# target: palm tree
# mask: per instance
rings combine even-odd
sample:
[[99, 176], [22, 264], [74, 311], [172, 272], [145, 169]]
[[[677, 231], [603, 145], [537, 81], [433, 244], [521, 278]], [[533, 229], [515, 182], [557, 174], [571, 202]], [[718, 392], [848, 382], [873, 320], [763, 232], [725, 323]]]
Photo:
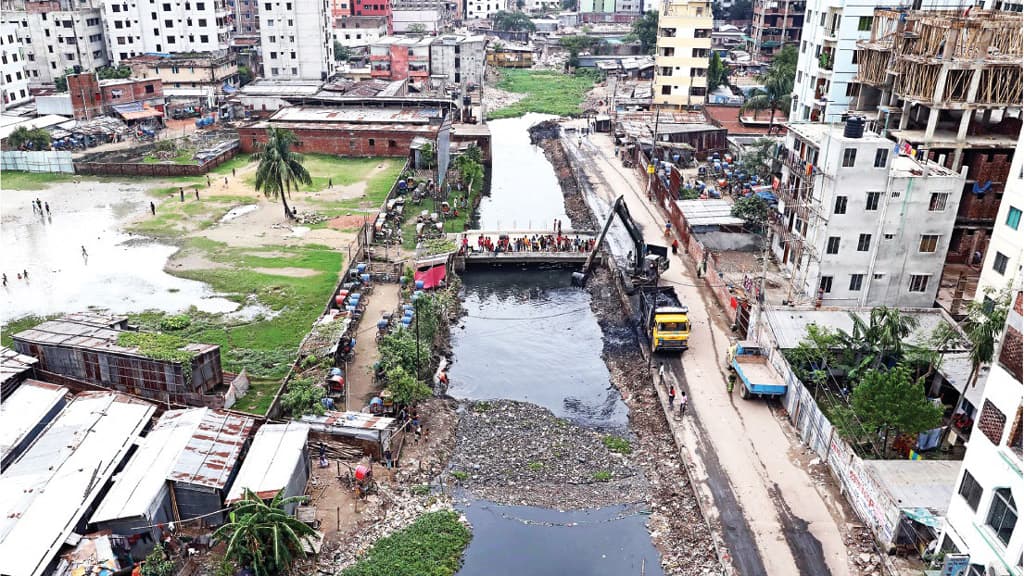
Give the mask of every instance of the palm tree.
[[299, 154], [291, 151], [291, 146], [298, 140], [292, 132], [271, 127], [267, 131], [268, 139], [252, 157], [252, 161], [259, 162], [256, 175], [256, 189], [263, 192], [266, 197], [275, 199], [280, 197], [287, 217], [294, 218], [288, 206], [286, 195], [290, 196], [292, 188], [297, 190], [300, 184], [311, 185], [312, 179], [303, 165], [303, 157]]
[[771, 68], [760, 78], [764, 83], [763, 88], [755, 88], [750, 91], [746, 100], [740, 109], [741, 113], [750, 110], [770, 110], [770, 117], [768, 134], [772, 133], [776, 110], [784, 109], [788, 110], [792, 99], [791, 93], [793, 84], [793, 79], [787, 70]]
[[288, 513], [284, 508], [289, 504], [305, 500], [306, 496], [282, 497], [280, 491], [268, 505], [256, 494], [246, 488], [242, 500], [237, 503], [229, 514], [229, 522], [217, 529], [213, 536], [216, 541], [226, 543], [225, 557], [233, 561], [238, 567], [249, 566], [257, 576], [269, 576], [286, 573], [295, 555], [304, 556], [303, 539], [316, 533], [312, 528]]

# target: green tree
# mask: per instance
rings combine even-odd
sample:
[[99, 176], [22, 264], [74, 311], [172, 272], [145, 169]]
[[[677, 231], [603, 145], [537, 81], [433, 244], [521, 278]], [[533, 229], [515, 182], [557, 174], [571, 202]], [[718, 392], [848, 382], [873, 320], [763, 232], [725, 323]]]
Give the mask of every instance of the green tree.
[[55, 86], [57, 91], [62, 92], [67, 92], [68, 89], [67, 76], [74, 73], [73, 69], [67, 68], [63, 74], [55, 78]]
[[[352, 57], [352, 53], [349, 47], [345, 46], [339, 41], [335, 39], [334, 44], [334, 57], [336, 62], [346, 62]], [[425, 31], [425, 26], [422, 30]], [[420, 24], [418, 25], [422, 26], [424, 25]]]
[[288, 382], [287, 391], [281, 396], [281, 407], [295, 418], [308, 414], [323, 414], [324, 410], [321, 401], [325, 394], [325, 389], [315, 384], [312, 380], [295, 378]]
[[483, 181], [484, 171], [483, 166], [480, 160], [482, 157], [479, 148], [475, 146], [471, 146], [466, 151], [455, 158], [454, 165], [459, 175], [460, 180], [466, 183], [472, 182], [477, 183]]
[[51, 136], [49, 132], [44, 129], [39, 128], [29, 129], [24, 126], [16, 128], [8, 137], [7, 140], [8, 147], [12, 149], [21, 150], [25, 149], [32, 150], [49, 150], [51, 146]]
[[391, 391], [396, 402], [407, 405], [411, 405], [430, 397], [433, 394], [431, 388], [421, 381], [414, 374], [407, 372], [402, 366], [396, 366], [386, 373], [387, 381], [387, 389]]
[[226, 544], [225, 557], [233, 561], [238, 567], [250, 567], [257, 576], [269, 576], [287, 573], [294, 558], [306, 556], [302, 544], [304, 538], [315, 534], [315, 530], [289, 514], [284, 508], [290, 504], [305, 501], [305, 496], [283, 498], [280, 491], [269, 504], [247, 488], [242, 500], [235, 505], [229, 515], [228, 522], [216, 530], [213, 536], [215, 540]]
[[416, 34], [423, 34], [427, 32], [427, 28], [425, 24], [421, 23], [412, 23], [407, 29], [409, 33]]
[[97, 78], [101, 80], [110, 79], [123, 79], [130, 78], [132, 74], [132, 69], [127, 66], [104, 66], [96, 69]]
[[568, 65], [574, 68], [579, 67], [579, 56], [580, 52], [587, 51], [594, 45], [596, 40], [594, 37], [583, 35], [574, 35], [572, 36], [564, 36], [559, 40], [559, 44], [569, 52]]
[[960, 326], [964, 333], [969, 344], [969, 356], [971, 363], [971, 372], [963, 390], [958, 390], [957, 399], [953, 405], [955, 410], [967, 388], [975, 386], [982, 368], [992, 362], [1006, 321], [1013, 295], [1009, 286], [998, 292], [990, 287], [983, 292], [988, 301], [980, 302], [972, 300], [968, 303], [967, 314]]
[[743, 219], [751, 228], [760, 229], [767, 224], [768, 205], [766, 201], [758, 196], [754, 195], [738, 199], [733, 205], [731, 212], [733, 216]]
[[169, 558], [162, 544], [158, 542], [153, 550], [146, 557], [141, 566], [141, 572], [142, 576], [174, 576], [177, 572], [177, 567], [175, 562]]
[[774, 69], [780, 74], [789, 76], [789, 87], [787, 91], [791, 90], [796, 70], [799, 54], [795, 45], [786, 45], [777, 52], [773, 59], [769, 70]]
[[658, 25], [659, 15], [657, 11], [652, 10], [646, 12], [638, 19], [633, 22], [632, 31], [640, 42], [641, 46], [641, 51], [646, 54], [653, 54], [657, 43]]
[[743, 112], [753, 110], [771, 110], [768, 133], [773, 130], [776, 111], [781, 109], [788, 110], [792, 99], [792, 92], [794, 76], [785, 69], [776, 69], [774, 65], [760, 79], [764, 84], [763, 88], [754, 88], [749, 92], [746, 100], [739, 110]]
[[287, 130], [272, 127], [267, 129], [268, 139], [250, 159], [258, 163], [255, 187], [267, 197], [274, 199], [280, 197], [286, 216], [290, 219], [294, 217], [287, 203], [287, 197], [293, 188], [297, 190], [300, 184], [310, 185], [313, 181], [303, 164], [303, 156], [290, 150], [297, 139], [294, 134]]
[[726, 15], [728, 20], [752, 20], [753, 10], [752, 3], [748, 0], [735, 0], [729, 8]]
[[847, 345], [859, 352], [858, 362], [865, 368], [878, 369], [884, 365], [891, 366], [904, 359], [905, 342], [919, 324], [918, 319], [895, 308], [882, 306], [872, 308], [867, 323], [857, 314], [850, 311], [849, 315], [854, 324], [850, 333], [839, 331], [845, 338]]
[[507, 31], [521, 31], [532, 32], [536, 31], [536, 27], [529, 17], [529, 16], [522, 12], [516, 11], [511, 12], [502, 10], [495, 13], [491, 16], [493, 28], [496, 30]]
[[728, 71], [718, 52], [713, 50], [707, 71], [707, 75], [708, 93], [714, 90], [719, 86], [724, 85], [728, 83]]
[[240, 65], [238, 68], [238, 78], [239, 86], [244, 86], [252, 82], [254, 78], [253, 74], [250, 68], [244, 65]]
[[427, 168], [433, 168], [435, 164], [436, 156], [434, 152], [433, 145], [428, 142], [420, 149], [420, 156], [423, 163]]
[[[890, 431], [899, 434], [915, 434], [937, 427], [942, 422], [943, 406], [937, 406], [926, 397], [924, 381], [912, 379], [909, 367], [900, 365], [890, 370], [873, 370], [866, 373], [860, 384], [852, 391], [850, 408], [838, 408], [840, 412], [848, 411], [860, 421], [869, 433], [876, 430], [883, 434], [883, 456], [887, 456]], [[840, 418], [840, 426], [848, 425], [850, 418]], [[846, 430], [848, 434], [854, 431]]]

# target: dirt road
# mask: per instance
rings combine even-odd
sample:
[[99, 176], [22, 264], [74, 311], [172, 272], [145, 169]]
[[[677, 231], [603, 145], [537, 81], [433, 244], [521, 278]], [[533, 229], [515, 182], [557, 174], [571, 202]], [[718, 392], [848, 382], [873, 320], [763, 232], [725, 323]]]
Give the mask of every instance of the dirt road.
[[[730, 332], [710, 295], [699, 287], [689, 261], [677, 257], [661, 279], [675, 286], [679, 297], [690, 305], [693, 329], [692, 348], [681, 359], [663, 358], [677, 387], [687, 390], [691, 401], [688, 416], [674, 423], [674, 433], [685, 448], [685, 457], [692, 461], [705, 506], [728, 546], [735, 571], [745, 575], [850, 574], [849, 559], [842, 535], [846, 527], [840, 511], [830, 509], [795, 456], [803, 449], [785, 429], [788, 424], [763, 401], [744, 401], [726, 394], [724, 365]], [[649, 241], [661, 244], [664, 218], [649, 202], [634, 171], [623, 168], [614, 157], [614, 144], [607, 135], [593, 134], [579, 143], [573, 134], [565, 146], [579, 166], [586, 187], [607, 207], [617, 195], [623, 195], [634, 219]], [[664, 389], [658, 392], [667, 400]]]

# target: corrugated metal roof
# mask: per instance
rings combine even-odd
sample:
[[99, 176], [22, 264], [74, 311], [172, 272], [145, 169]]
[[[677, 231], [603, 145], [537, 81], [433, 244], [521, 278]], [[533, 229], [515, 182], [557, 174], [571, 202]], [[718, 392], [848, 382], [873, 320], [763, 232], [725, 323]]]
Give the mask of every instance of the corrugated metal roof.
[[[45, 322], [35, 327], [18, 333], [13, 336], [14, 340], [47, 345], [84, 348], [108, 352], [113, 352], [145, 358], [136, 348], [130, 348], [117, 345], [118, 335], [123, 331], [107, 326], [120, 324], [125, 318], [86, 314], [71, 314], [58, 319]], [[217, 345], [201, 344], [189, 344], [183, 348], [198, 353], [215, 349]]]
[[263, 498], [271, 498], [287, 486], [302, 460], [306, 457], [304, 449], [306, 445], [310, 428], [308, 424], [293, 421], [286, 424], [266, 424], [258, 430], [239, 473], [232, 485], [225, 503], [230, 504], [241, 499], [246, 488]]
[[208, 409], [203, 408], [166, 411], [156, 425], [144, 439], [128, 464], [115, 478], [113, 486], [92, 516], [91, 522], [102, 522], [120, 519], [144, 517], [163, 490], [169, 473], [197, 429]]
[[439, 109], [423, 108], [394, 108], [326, 107], [308, 107], [296, 106], [281, 109], [272, 116], [271, 120], [275, 122], [322, 122], [339, 123], [343, 122], [358, 123], [375, 123], [392, 124], [396, 123], [417, 124], [427, 124], [434, 118], [441, 117], [442, 113]]
[[32, 576], [43, 573], [149, 421], [155, 409], [153, 405], [121, 394], [104, 392], [87, 392], [79, 395], [46, 429], [26, 453], [0, 475], [0, 573], [13, 576]]
[[36, 358], [21, 354], [7, 347], [0, 347], [0, 382], [5, 383], [21, 374], [30, 370], [38, 361]]
[[394, 418], [382, 417], [367, 413], [359, 412], [352, 412], [326, 411], [322, 416], [307, 415], [302, 417], [302, 421], [329, 427], [343, 427], [370, 430], [385, 430], [393, 427], [396, 421]]
[[255, 424], [254, 419], [230, 413], [205, 409], [205, 413], [197, 428], [181, 452], [177, 460], [167, 476], [168, 480], [219, 489], [227, 489], [227, 482], [240, 456], [242, 449]]
[[706, 200], [691, 200], [677, 201], [677, 205], [690, 226], [725, 225], [739, 225], [745, 221], [732, 215], [732, 205], [725, 200], [713, 199]]
[[35, 380], [26, 380], [0, 406], [0, 456], [5, 460], [9, 451], [23, 442], [30, 431], [34, 428], [59, 404], [63, 402], [68, 389], [60, 386]]

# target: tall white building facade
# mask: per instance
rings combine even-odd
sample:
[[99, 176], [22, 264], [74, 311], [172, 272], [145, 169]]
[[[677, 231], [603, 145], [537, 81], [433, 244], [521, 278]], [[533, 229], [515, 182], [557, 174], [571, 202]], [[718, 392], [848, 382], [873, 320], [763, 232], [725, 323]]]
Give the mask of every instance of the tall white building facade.
[[25, 72], [31, 85], [39, 86], [53, 83], [55, 79], [79, 67], [85, 72], [109, 64], [100, 9], [93, 7], [87, 2], [75, 3], [66, 0], [62, 2], [46, 3], [45, 8], [37, 6], [28, 11], [25, 3], [13, 3], [0, 14], [0, 21], [17, 25], [25, 59]]
[[323, 80], [329, 77], [335, 69], [334, 52], [334, 35], [331, 18], [331, 0], [261, 0], [259, 6], [261, 48], [264, 78], [275, 80]]
[[465, 5], [465, 19], [470, 20], [485, 19], [501, 10], [506, 10], [508, 7], [506, 0], [466, 0]]
[[2, 111], [27, 102], [31, 99], [28, 87], [28, 80], [24, 64], [24, 57], [18, 35], [18, 26], [13, 23], [1, 23], [0, 28], [0, 62], [0, 73], [3, 81], [0, 90], [2, 94]]
[[854, 130], [846, 134], [843, 126], [808, 123], [788, 125], [778, 208], [770, 217], [773, 231], [771, 246], [781, 265], [791, 276], [791, 301], [836, 306], [866, 306], [931, 307], [935, 299], [965, 177], [936, 163], [898, 154], [892, 142], [876, 134]]
[[704, 105], [707, 93], [707, 70], [710, 59], [713, 16], [710, 3], [703, 0], [666, 0], [659, 15], [655, 61], [655, 73], [652, 104], [663, 109], [677, 110]]
[[229, 47], [230, 37], [229, 25], [231, 13], [224, 0], [153, 0], [141, 1], [111, 0], [103, 4], [103, 16], [106, 39], [111, 61], [115, 65], [128, 58], [147, 53], [191, 53], [224, 51]]
[[987, 289], [998, 291], [1006, 287], [1024, 274], [1024, 209], [1024, 152], [1024, 134], [1022, 134], [1015, 153], [986, 254], [975, 297], [982, 302], [987, 296]]
[[1020, 508], [1024, 501], [1024, 459], [1022, 455], [1022, 399], [1024, 392], [1022, 381], [1022, 308], [1024, 304], [1018, 277], [1016, 294], [1008, 316], [997, 359], [993, 364], [984, 385], [982, 406], [976, 418], [952, 498], [946, 514], [940, 543], [942, 552], [968, 555], [966, 576], [1010, 575], [1019, 576], [1024, 573], [1024, 527], [1020, 519]]

